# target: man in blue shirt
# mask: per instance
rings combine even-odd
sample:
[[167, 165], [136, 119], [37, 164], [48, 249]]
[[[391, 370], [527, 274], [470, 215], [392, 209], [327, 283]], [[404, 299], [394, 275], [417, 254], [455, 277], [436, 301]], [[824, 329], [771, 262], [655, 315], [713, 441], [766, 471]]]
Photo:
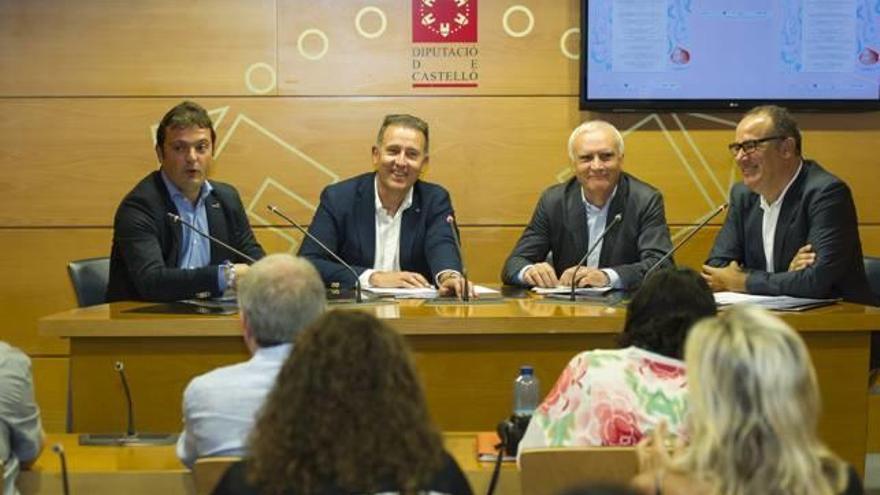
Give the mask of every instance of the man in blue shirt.
[[164, 116], [157, 130], [156, 151], [161, 166], [142, 180], [122, 201], [116, 212], [107, 296], [108, 301], [125, 300], [167, 301], [219, 295], [247, 273], [246, 259], [234, 252], [210, 241], [182, 223], [174, 222], [167, 213], [179, 215], [181, 219], [255, 259], [261, 258], [265, 253], [254, 236], [237, 191], [230, 185], [206, 179], [212, 162], [216, 137], [210, 118], [204, 108], [192, 102], [183, 102], [172, 109]]

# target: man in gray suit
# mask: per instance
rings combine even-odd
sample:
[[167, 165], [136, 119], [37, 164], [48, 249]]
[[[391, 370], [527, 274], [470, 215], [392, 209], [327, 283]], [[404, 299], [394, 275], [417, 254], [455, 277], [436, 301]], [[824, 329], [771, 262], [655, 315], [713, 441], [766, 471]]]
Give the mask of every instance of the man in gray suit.
[[[618, 130], [609, 123], [597, 120], [581, 124], [570, 135], [568, 148], [575, 176], [564, 183], [553, 186], [544, 191], [529, 223], [503, 268], [502, 279], [505, 284], [528, 286], [551, 287], [559, 285], [571, 286], [577, 264], [594, 242], [617, 215], [621, 214], [621, 222], [612, 228], [577, 272], [576, 285], [630, 289], [639, 285], [648, 269], [661, 259], [672, 247], [664, 210], [662, 194], [651, 186], [622, 171], [624, 159], [624, 141]], [[552, 252], [552, 265], [545, 260]]]
[[864, 304], [875, 304], [865, 273], [855, 205], [848, 185], [811, 160], [803, 159], [801, 151], [801, 136], [796, 122], [786, 109], [775, 106], [760, 106], [748, 112], [736, 127], [736, 141], [728, 146], [742, 173], [743, 181], [734, 185], [730, 195], [730, 210], [703, 269], [703, 276], [713, 290], [817, 298], [840, 298]]

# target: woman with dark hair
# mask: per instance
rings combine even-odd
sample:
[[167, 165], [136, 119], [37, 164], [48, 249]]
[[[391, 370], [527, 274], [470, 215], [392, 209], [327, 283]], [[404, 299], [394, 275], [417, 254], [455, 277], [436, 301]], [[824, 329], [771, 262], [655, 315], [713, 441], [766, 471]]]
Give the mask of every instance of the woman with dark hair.
[[624, 329], [618, 341], [621, 348], [613, 350], [594, 350], [580, 353], [569, 362], [549, 394], [535, 411], [520, 445], [520, 450], [538, 447], [635, 445], [648, 432], [664, 420], [673, 434], [681, 434], [686, 410], [686, 380], [684, 364], [681, 360], [683, 345], [689, 329], [697, 320], [717, 314], [712, 292], [699, 274], [686, 268], [659, 271], [649, 278], [635, 294], [628, 306]]
[[231, 466], [213, 494], [295, 494], [414, 493], [425, 491], [455, 495], [471, 495], [471, 489], [458, 465], [443, 448], [441, 435], [431, 423], [422, 391], [408, 350], [401, 336], [373, 316], [357, 311], [331, 311], [300, 334], [261, 412], [250, 438], [250, 458]]

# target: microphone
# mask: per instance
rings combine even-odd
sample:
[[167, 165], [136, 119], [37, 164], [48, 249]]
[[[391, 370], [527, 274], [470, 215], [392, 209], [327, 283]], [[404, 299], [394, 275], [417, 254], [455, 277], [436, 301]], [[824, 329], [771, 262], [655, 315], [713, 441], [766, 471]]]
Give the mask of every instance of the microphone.
[[176, 443], [177, 434], [154, 433], [137, 433], [135, 426], [133, 403], [132, 396], [125, 372], [123, 361], [116, 361], [113, 366], [120, 378], [126, 401], [127, 429], [125, 434], [121, 435], [115, 434], [80, 434], [79, 439], [79, 445], [162, 445]]
[[206, 238], [215, 243], [216, 243], [252, 263], [256, 262], [256, 259], [209, 234], [200, 230], [192, 224], [184, 220], [178, 215], [171, 212], [166, 213], [174, 223], [179, 223], [186, 226], [201, 236]]
[[454, 217], [451, 214], [447, 216], [446, 220], [450, 227], [461, 262], [461, 266], [462, 268], [461, 273], [464, 280], [464, 290], [462, 296], [462, 300], [467, 303], [470, 299], [470, 293], [468, 285], [468, 278], [466, 269], [456, 222]]
[[63, 447], [61, 443], [57, 443], [52, 446], [52, 451], [58, 455], [60, 463], [61, 468], [62, 488], [62, 493], [65, 495], [69, 495], [69, 479], [66, 458], [65, 452]]
[[667, 253], [662, 257], [648, 269], [642, 279], [644, 281], [651, 274], [677, 251], [682, 246], [692, 238], [693, 236], [713, 219], [728, 207], [728, 203], [723, 203], [714, 210], [694, 228]]
[[131, 393], [124, 370], [124, 365], [122, 361], [116, 361], [113, 368], [118, 372], [123, 388], [124, 393], [126, 400], [127, 426], [126, 437], [136, 437], [136, 431], [134, 425], [134, 413]]
[[304, 228], [298, 223], [286, 215], [276, 206], [271, 204], [267, 206], [268, 210], [280, 217], [293, 226], [314, 242], [324, 251], [353, 274], [355, 281], [355, 297], [356, 303], [363, 303], [361, 285], [357, 272], [337, 254]]
[[614, 217], [611, 223], [606, 226], [606, 227], [597, 239], [593, 243], [578, 263], [572, 276], [570, 298], [572, 302], [576, 301], [576, 296], [577, 280], [576, 276], [579, 269], [598, 246], [607, 233], [622, 220], [622, 214], [618, 213]]

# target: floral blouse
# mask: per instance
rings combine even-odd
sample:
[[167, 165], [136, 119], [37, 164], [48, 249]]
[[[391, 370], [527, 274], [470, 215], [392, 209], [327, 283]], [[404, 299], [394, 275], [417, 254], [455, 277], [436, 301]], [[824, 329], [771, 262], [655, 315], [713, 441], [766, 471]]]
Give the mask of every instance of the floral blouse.
[[671, 435], [683, 435], [686, 412], [686, 374], [683, 362], [635, 347], [621, 349], [588, 351], [580, 353], [571, 360], [548, 395], [536, 410], [520, 444], [520, 451], [530, 448], [568, 446], [624, 446], [635, 445], [664, 419]]

